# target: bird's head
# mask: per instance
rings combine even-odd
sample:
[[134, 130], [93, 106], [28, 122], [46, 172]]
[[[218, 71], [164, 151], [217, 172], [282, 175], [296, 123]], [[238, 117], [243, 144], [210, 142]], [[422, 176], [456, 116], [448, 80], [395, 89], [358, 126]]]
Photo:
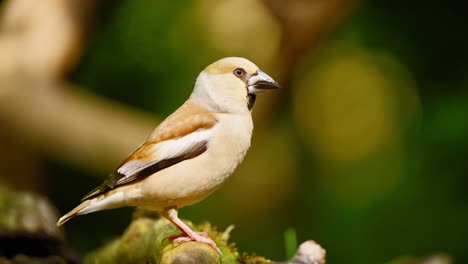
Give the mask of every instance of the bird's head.
[[236, 113], [249, 112], [253, 106], [257, 94], [273, 89], [279, 88], [278, 83], [265, 73], [258, 68], [255, 64], [244, 58], [234, 57], [228, 57], [217, 61], [205, 68], [198, 77], [191, 99], [196, 101], [204, 105], [214, 112], [219, 112]]

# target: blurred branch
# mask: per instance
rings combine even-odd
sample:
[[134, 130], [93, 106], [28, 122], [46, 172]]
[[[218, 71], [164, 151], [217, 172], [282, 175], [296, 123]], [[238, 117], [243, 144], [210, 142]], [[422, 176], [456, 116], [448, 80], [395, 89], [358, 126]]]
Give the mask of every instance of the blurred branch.
[[107, 172], [112, 168], [150, 133], [158, 121], [148, 115], [138, 111], [78, 90], [63, 82], [31, 78], [23, 75], [0, 78], [0, 119], [4, 130], [13, 132], [12, 136], [57, 159], [66, 159], [82, 168], [90, 169], [99, 172]]
[[115, 166], [120, 159], [127, 154], [147, 136], [158, 121], [138, 111], [80, 91], [75, 87], [59, 80], [65, 76], [76, 63], [85, 39], [85, 34], [96, 9], [98, 1], [88, 0], [73, 1], [53, 0], [36, 1], [22, 0], [6, 1], [0, 20], [0, 96], [0, 117], [5, 133], [10, 133], [10, 137], [58, 159], [65, 159], [81, 168], [89, 169], [102, 173]]

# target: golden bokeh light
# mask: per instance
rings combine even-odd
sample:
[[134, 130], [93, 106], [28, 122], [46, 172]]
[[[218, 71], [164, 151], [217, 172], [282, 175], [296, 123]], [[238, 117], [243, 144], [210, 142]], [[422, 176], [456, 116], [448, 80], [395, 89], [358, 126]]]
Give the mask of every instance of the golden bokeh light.
[[318, 63], [297, 85], [297, 90], [294, 95], [294, 114], [301, 137], [320, 160], [318, 167], [314, 169], [324, 187], [333, 195], [329, 195], [346, 203], [362, 205], [374, 201], [390, 192], [401, 180], [406, 155], [402, 138], [403, 129], [409, 122], [413, 122], [420, 112], [420, 106], [414, 82], [407, 68], [390, 54], [369, 52], [353, 46], [341, 45], [333, 45], [318, 59]]
[[298, 93], [296, 97], [296, 116], [306, 135], [305, 139], [313, 145], [313, 149], [321, 156], [327, 159], [338, 160], [354, 160], [363, 157], [389, 141], [395, 129], [395, 114], [396, 100], [395, 95], [386, 82], [386, 78], [376, 67], [369, 57], [364, 54], [355, 54], [326, 62], [314, 72], [307, 76], [305, 80], [300, 84]]
[[229, 0], [221, 1], [209, 0], [199, 1], [199, 16], [205, 30], [204, 31], [211, 46], [215, 50], [226, 56], [242, 56], [247, 58], [260, 64], [265, 64], [271, 60], [279, 46], [280, 34], [280, 30], [279, 26], [263, 4], [259, 1], [245, 0]]

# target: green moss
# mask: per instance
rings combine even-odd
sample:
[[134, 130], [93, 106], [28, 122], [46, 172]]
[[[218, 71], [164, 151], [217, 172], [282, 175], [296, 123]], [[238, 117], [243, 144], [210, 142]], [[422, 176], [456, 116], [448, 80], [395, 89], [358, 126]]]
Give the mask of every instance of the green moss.
[[134, 220], [121, 237], [113, 241], [101, 248], [87, 255], [84, 260], [84, 263], [152, 263], [156, 264], [177, 263], [184, 263], [189, 259], [195, 263], [238, 263], [237, 260], [239, 254], [233, 245], [228, 242], [229, 237], [228, 232], [219, 232], [209, 224], [204, 224], [196, 226], [189, 222], [186, 223], [196, 230], [206, 232], [216, 243], [223, 253], [219, 255], [214, 249], [205, 244], [196, 242], [173, 243], [165, 238], [180, 233], [171, 223], [164, 219], [154, 219], [143, 217]]

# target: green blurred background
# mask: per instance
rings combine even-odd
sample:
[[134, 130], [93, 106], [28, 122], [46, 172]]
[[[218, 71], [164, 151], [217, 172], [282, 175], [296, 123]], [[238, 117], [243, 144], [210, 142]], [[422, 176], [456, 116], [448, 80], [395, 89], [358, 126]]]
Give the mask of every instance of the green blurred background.
[[[467, 190], [468, 114], [468, 10], [454, 1], [337, 1], [332, 9], [321, 8], [327, 1], [297, 1], [211, 0], [189, 1], [122, 0], [104, 2], [97, 9], [78, 62], [65, 78], [79, 90], [113, 100], [151, 114], [161, 119], [177, 108], [189, 96], [197, 74], [207, 65], [225, 56], [243, 56], [253, 61], [285, 87], [277, 93], [259, 97], [253, 111], [256, 126], [251, 149], [244, 162], [223, 188], [204, 201], [180, 211], [181, 217], [196, 222], [208, 221], [222, 229], [234, 223], [232, 238], [241, 251], [252, 252], [277, 260], [286, 259], [284, 236], [287, 229], [296, 231], [298, 243], [312, 238], [326, 248], [328, 263], [386, 263], [401, 255], [423, 256], [441, 252], [451, 255], [456, 263], [468, 263], [468, 194]], [[68, 160], [40, 154], [41, 185], [36, 189], [49, 196], [63, 214], [76, 205], [82, 196], [97, 185], [118, 165], [118, 161], [100, 171], [83, 168]], [[65, 227], [69, 239], [74, 246], [84, 253], [119, 235], [130, 222], [132, 208], [97, 213], [73, 219]], [[320, 18], [320, 11], [335, 19]]]

